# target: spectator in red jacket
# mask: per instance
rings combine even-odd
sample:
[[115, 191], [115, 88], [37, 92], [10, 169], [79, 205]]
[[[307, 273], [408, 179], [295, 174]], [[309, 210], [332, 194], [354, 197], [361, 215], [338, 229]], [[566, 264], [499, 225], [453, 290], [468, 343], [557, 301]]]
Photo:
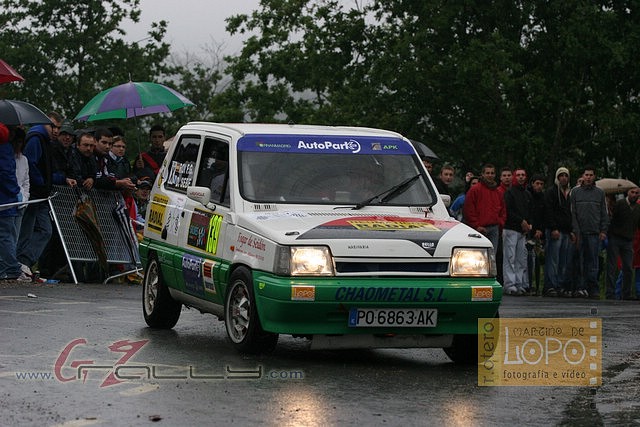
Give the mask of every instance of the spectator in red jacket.
[[495, 180], [495, 166], [491, 164], [485, 164], [482, 169], [481, 176], [478, 184], [471, 187], [467, 193], [463, 209], [464, 222], [484, 235], [491, 241], [495, 252], [497, 250], [500, 231], [504, 226], [506, 219], [506, 212], [504, 200], [502, 193], [498, 189], [498, 185]]

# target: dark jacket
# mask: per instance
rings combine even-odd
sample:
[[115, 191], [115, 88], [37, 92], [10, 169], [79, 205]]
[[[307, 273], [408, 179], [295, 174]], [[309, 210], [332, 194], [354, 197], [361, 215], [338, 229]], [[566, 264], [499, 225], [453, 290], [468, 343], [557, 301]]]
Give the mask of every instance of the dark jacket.
[[522, 221], [525, 220], [530, 224], [532, 223], [532, 198], [531, 193], [528, 192], [524, 186], [517, 185], [513, 185], [505, 192], [504, 197], [507, 216], [504, 228], [507, 229], [522, 232]]
[[116, 178], [114, 174], [110, 171], [111, 166], [109, 164], [111, 159], [107, 153], [105, 156], [95, 156], [97, 167], [95, 186], [96, 189], [112, 190], [116, 190]]
[[[14, 148], [10, 142], [0, 143], [0, 205], [5, 204], [14, 203], [18, 201], [18, 194], [21, 192], [17, 182], [16, 173], [16, 166]], [[17, 216], [17, 207], [13, 207], [0, 210], [0, 216]]]
[[147, 176], [153, 178], [157, 175], [159, 170], [166, 155], [166, 152], [162, 149], [156, 149], [152, 147], [151, 149], [146, 152], [142, 153], [143, 163], [144, 161], [144, 167], [140, 169], [136, 168], [135, 164], [138, 158], [137, 156], [133, 161], [133, 165], [132, 169], [135, 176], [140, 177]]
[[114, 175], [117, 179], [121, 179], [131, 177], [131, 169], [130, 165], [128, 161], [125, 157], [119, 157], [114, 155], [113, 153], [109, 152], [109, 157], [107, 166], [109, 170], [109, 173]]
[[72, 147], [66, 148], [58, 141], [52, 141], [52, 148], [51, 152], [52, 156], [52, 165], [54, 173], [59, 173], [65, 175], [66, 177], [70, 177], [70, 159]]
[[572, 222], [573, 230], [575, 234], [597, 234], [601, 232], [606, 233], [609, 225], [609, 218], [606, 205], [604, 191], [594, 185], [584, 185], [572, 188], [570, 198], [571, 202]]
[[633, 239], [635, 231], [638, 227], [640, 219], [640, 206], [636, 203], [630, 205], [626, 197], [616, 201], [612, 209], [612, 214], [609, 227], [609, 234], [621, 238], [631, 241]]
[[572, 224], [571, 207], [568, 191], [566, 197], [557, 184], [555, 184], [545, 192], [545, 229], [552, 231], [557, 230], [563, 233], [570, 233], [572, 230]]
[[92, 155], [88, 157], [83, 155], [75, 147], [71, 149], [70, 162], [70, 172], [69, 177], [75, 179], [80, 187], [86, 179], [91, 178], [96, 179], [97, 167], [95, 156]]
[[443, 194], [448, 195], [451, 197], [450, 189], [449, 189], [447, 184], [446, 184], [438, 177], [437, 176], [434, 180], [437, 189], [439, 194]]
[[26, 137], [26, 144], [23, 153], [28, 160], [29, 164], [30, 191], [31, 199], [45, 198], [50, 195], [53, 184], [61, 185], [65, 184], [65, 178], [64, 173], [54, 172], [53, 167], [52, 153], [51, 152], [52, 148], [49, 135], [44, 125], [38, 125], [31, 128]]
[[529, 191], [531, 195], [531, 222], [532, 228], [530, 236], [534, 235], [536, 231], [540, 231], [544, 234], [546, 219], [546, 210], [545, 197], [544, 192], [536, 192], [532, 189], [527, 191]]

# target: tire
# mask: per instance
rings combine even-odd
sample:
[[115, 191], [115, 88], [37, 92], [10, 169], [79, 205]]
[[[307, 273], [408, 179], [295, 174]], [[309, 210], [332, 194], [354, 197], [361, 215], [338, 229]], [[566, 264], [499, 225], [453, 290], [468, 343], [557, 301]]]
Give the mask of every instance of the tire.
[[462, 335], [454, 335], [452, 346], [444, 349], [443, 350], [452, 361], [457, 364], [467, 365], [478, 364], [478, 346], [477, 342], [478, 338], [477, 335], [469, 334]]
[[[478, 334], [461, 334], [459, 335], [454, 335], [452, 346], [447, 348], [442, 348], [446, 354], [454, 363], [464, 365], [473, 365], [478, 364]], [[496, 313], [495, 318], [500, 318], [499, 313]]]
[[252, 354], [267, 353], [273, 351], [278, 341], [278, 334], [266, 332], [262, 329], [257, 310], [251, 274], [247, 268], [241, 267], [232, 273], [226, 295], [225, 302], [225, 325], [228, 337], [236, 349], [242, 353]]
[[179, 318], [181, 312], [182, 304], [174, 300], [171, 296], [167, 287], [163, 281], [160, 263], [155, 256], [151, 256], [145, 272], [142, 289], [143, 311], [145, 321], [149, 327], [161, 329], [170, 329], [175, 326]]

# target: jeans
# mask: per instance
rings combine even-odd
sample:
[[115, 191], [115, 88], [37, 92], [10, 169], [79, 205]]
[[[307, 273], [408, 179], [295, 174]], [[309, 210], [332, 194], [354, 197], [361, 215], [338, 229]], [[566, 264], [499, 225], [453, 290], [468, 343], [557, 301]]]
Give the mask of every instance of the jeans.
[[577, 287], [578, 290], [583, 289], [588, 291], [590, 296], [599, 296], [598, 274], [599, 264], [598, 251], [599, 253], [600, 245], [599, 234], [583, 234], [585, 233], [579, 235], [579, 245], [578, 249], [582, 264], [581, 267], [581, 280]]
[[622, 299], [630, 299], [631, 295], [631, 284], [633, 272], [632, 261], [633, 263], [633, 241], [630, 239], [624, 239], [610, 234], [608, 241], [607, 250], [607, 266], [606, 299], [614, 299], [615, 295], [615, 284], [617, 268], [617, 261], [619, 257], [622, 262], [622, 267], [621, 272], [623, 276], [622, 285]]
[[515, 286], [519, 288], [526, 289], [528, 285], [527, 252], [526, 247], [526, 235], [517, 231], [506, 229], [503, 232], [503, 272], [504, 288]]
[[15, 225], [16, 246], [20, 235], [21, 230], [21, 226], [23, 217], [26, 210], [26, 207], [22, 208], [17, 209], [17, 215]]
[[19, 277], [21, 272], [19, 264], [16, 255], [16, 243], [17, 237], [15, 232], [16, 230], [16, 222], [18, 218], [17, 216], [0, 216], [0, 279], [13, 279]]
[[500, 232], [499, 227], [498, 225], [494, 225], [492, 226], [487, 226], [485, 227], [487, 231], [485, 237], [486, 237], [490, 240], [492, 244], [494, 249], [494, 253], [496, 253], [497, 255]]
[[[615, 284], [615, 300], [622, 300], [622, 289], [623, 275], [622, 270], [619, 274]], [[635, 282], [636, 298], [640, 298], [640, 268], [636, 266], [635, 271]]]
[[42, 202], [40, 203], [31, 204], [27, 207], [22, 220], [21, 229], [17, 247], [17, 255], [19, 262], [31, 268], [39, 258], [47, 244], [52, 234], [52, 223], [50, 215], [50, 207], [48, 202]]
[[573, 257], [573, 250], [570, 239], [570, 233], [560, 233], [559, 239], [552, 239], [550, 230], [546, 230], [545, 249], [545, 271], [544, 290], [551, 288], [558, 289], [571, 290], [571, 276]]

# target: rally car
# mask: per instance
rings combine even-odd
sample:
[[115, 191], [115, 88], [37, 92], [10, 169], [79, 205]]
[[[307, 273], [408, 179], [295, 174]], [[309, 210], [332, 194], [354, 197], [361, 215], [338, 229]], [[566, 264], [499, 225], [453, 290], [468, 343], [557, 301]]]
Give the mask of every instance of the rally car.
[[495, 260], [491, 244], [482, 234], [451, 218], [410, 141], [396, 132], [367, 128], [264, 124], [221, 124], [194, 121], [182, 127], [172, 142], [153, 187], [140, 252], [145, 269], [143, 285], [143, 310], [146, 323], [153, 328], [173, 328], [177, 322], [183, 305], [217, 316], [225, 325], [231, 344], [244, 353], [273, 351], [280, 333], [308, 339], [311, 349], [441, 347], [455, 362], [476, 362], [478, 319], [496, 317], [503, 292], [495, 279]]

